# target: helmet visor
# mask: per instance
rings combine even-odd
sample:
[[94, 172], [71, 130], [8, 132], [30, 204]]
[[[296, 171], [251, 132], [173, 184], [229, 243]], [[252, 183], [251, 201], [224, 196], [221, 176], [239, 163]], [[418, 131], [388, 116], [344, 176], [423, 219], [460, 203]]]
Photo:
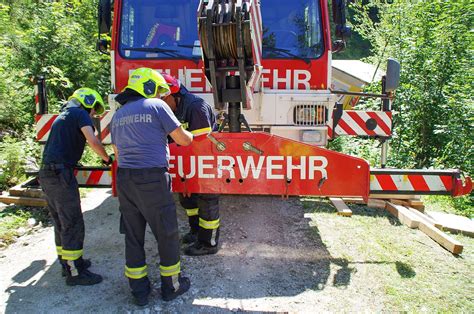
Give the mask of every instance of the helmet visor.
[[104, 113], [105, 109], [101, 102], [93, 95], [86, 95], [84, 98], [84, 106], [87, 108], [93, 108], [95, 112], [97, 115], [101, 115]]
[[169, 86], [166, 84], [162, 84], [164, 85], [159, 85], [158, 88], [159, 97], [165, 97], [171, 94], [171, 92]]
[[97, 115], [102, 115], [105, 111], [105, 109], [103, 105], [98, 101], [97, 100], [93, 107]]

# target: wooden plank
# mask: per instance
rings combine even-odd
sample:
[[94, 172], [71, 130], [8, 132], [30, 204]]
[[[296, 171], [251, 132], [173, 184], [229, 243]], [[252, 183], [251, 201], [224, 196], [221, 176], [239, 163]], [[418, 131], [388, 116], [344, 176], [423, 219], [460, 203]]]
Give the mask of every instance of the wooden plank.
[[355, 198], [347, 197], [343, 197], [342, 200], [347, 203], [360, 204], [366, 204], [366, 202], [361, 198]]
[[38, 198], [42, 198], [44, 197], [44, 193], [41, 189], [31, 188], [23, 188], [20, 186], [16, 186], [14, 187], [9, 189], [9, 194], [12, 196], [25, 197]]
[[22, 187], [27, 186], [28, 186], [32, 187], [33, 183], [37, 188], [39, 185], [39, 184], [35, 175], [34, 177], [32, 177], [23, 182], [16, 186], [20, 188]]
[[395, 199], [391, 199], [388, 201], [392, 203], [392, 204], [405, 206], [409, 204], [408, 203], [406, 200]]
[[5, 193], [3, 193], [0, 197], [0, 202], [2, 202], [6, 204], [14, 204], [27, 206], [38, 207], [43, 207], [47, 206], [47, 201], [44, 199], [39, 198], [21, 197], [15, 196], [11, 196]]
[[368, 207], [376, 208], [380, 208], [385, 209], [386, 205], [386, 201], [385, 200], [377, 199], [369, 199], [368, 203], [367, 204]]
[[416, 200], [420, 200], [421, 198], [421, 196], [417, 195], [406, 195], [388, 194], [371, 194], [370, 193], [369, 198], [376, 199], [404, 199], [408, 200], [411, 199]]
[[347, 207], [347, 206], [341, 198], [329, 198], [329, 199], [337, 210], [338, 214], [339, 215], [343, 216], [350, 217], [352, 216], [352, 212], [350, 208]]
[[413, 206], [424, 206], [424, 202], [420, 200], [416, 200], [410, 199], [411, 200], [407, 200], [408, 204], [412, 207]]
[[457, 255], [462, 253], [463, 249], [463, 245], [458, 241], [446, 234], [441, 231], [434, 226], [423, 221], [419, 224], [418, 228], [443, 247], [452, 253]]
[[426, 213], [435, 220], [442, 224], [445, 230], [454, 233], [460, 233], [467, 236], [474, 237], [474, 221], [466, 217], [461, 216], [447, 213], [435, 212], [430, 211]]
[[409, 211], [417, 216], [423, 221], [426, 223], [430, 224], [441, 230], [443, 230], [443, 225], [432, 218], [411, 207], [405, 206]]
[[389, 202], [387, 202], [386, 205], [386, 209], [394, 216], [399, 219], [402, 223], [406, 225], [410, 228], [416, 228], [419, 226], [420, 220], [418, 217], [413, 214], [406, 208], [400, 205], [396, 205]]
[[422, 213], [426, 212], [425, 211], [425, 206], [423, 205], [407, 205], [410, 206], [412, 208], [413, 208]]
[[[38, 198], [44, 198], [44, 195], [41, 189], [37, 187], [28, 186], [35, 182], [37, 183], [37, 177], [33, 177], [9, 189], [8, 191], [11, 196], [25, 197]], [[26, 186], [28, 187], [23, 187]]]

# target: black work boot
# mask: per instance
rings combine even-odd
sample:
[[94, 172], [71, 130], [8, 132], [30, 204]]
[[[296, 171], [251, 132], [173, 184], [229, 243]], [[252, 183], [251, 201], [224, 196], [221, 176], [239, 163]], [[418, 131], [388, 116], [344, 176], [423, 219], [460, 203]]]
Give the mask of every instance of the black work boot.
[[190, 244], [196, 242], [198, 238], [199, 224], [199, 218], [198, 214], [193, 216], [188, 216], [189, 225], [190, 227], [190, 231], [182, 237], [182, 242], [186, 244]]
[[197, 232], [194, 232], [191, 230], [183, 236], [182, 241], [185, 244], [189, 244], [193, 243], [197, 241]]
[[[161, 291], [162, 297], [164, 301], [170, 301], [174, 299], [183, 294], [189, 290], [191, 284], [190, 279], [186, 277], [182, 277], [181, 275], [176, 275], [179, 276], [177, 280], [180, 286], [173, 284], [173, 276], [165, 277], [161, 275]], [[176, 288], [174, 287], [179, 286]]]
[[134, 304], [138, 305], [139, 306], [144, 306], [148, 305], [149, 301], [148, 296], [149, 298], [149, 292], [148, 294], [135, 296], [134, 294], [133, 298], [134, 296]]
[[152, 290], [148, 277], [147, 276], [139, 279], [135, 279], [129, 278], [130, 287], [132, 288], [133, 302], [135, 304], [139, 306], [144, 306], [148, 304], [149, 302], [149, 296]]
[[[79, 263], [78, 268], [81, 269], [88, 269], [91, 265], [91, 261], [88, 259], [82, 259], [82, 263]], [[60, 263], [62, 267], [62, 276], [65, 277], [66, 277], [68, 272], [67, 270], [67, 266], [65, 261], [61, 261], [60, 259]]]
[[216, 254], [218, 250], [217, 244], [216, 246], [208, 246], [198, 241], [193, 244], [185, 249], [184, 253], [187, 255], [192, 256], [199, 256], [203, 255]]
[[99, 275], [91, 272], [86, 269], [83, 269], [78, 275], [74, 276], [73, 276], [68, 272], [66, 279], [66, 284], [70, 286], [82, 285], [85, 286], [94, 285], [99, 283], [103, 281], [102, 276]]

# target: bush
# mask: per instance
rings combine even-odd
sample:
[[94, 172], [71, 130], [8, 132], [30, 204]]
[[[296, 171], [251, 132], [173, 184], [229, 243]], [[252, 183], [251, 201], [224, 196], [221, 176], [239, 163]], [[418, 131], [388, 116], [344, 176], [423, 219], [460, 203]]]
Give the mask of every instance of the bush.
[[34, 139], [34, 132], [33, 128], [29, 128], [25, 133], [26, 134], [25, 138], [21, 140], [9, 135], [5, 136], [0, 144], [0, 167], [1, 171], [0, 178], [0, 188], [5, 189], [10, 186], [15, 185], [26, 179], [26, 171], [37, 169], [37, 161], [39, 160], [40, 150], [40, 146]]
[[[0, 187], [4, 188], [15, 184], [24, 179], [26, 169], [39, 160], [39, 145], [33, 142], [33, 132], [29, 126], [33, 124], [35, 109], [33, 79], [39, 75], [45, 75], [46, 79], [50, 112], [57, 112], [62, 103], [68, 98], [75, 89], [86, 86], [97, 90], [104, 96], [110, 90], [109, 80], [110, 74], [109, 57], [94, 50], [97, 37], [97, 24], [96, 20], [97, 0], [43, 1], [11, 0], [0, 3], [0, 167]], [[86, 152], [86, 162], [90, 155]]]

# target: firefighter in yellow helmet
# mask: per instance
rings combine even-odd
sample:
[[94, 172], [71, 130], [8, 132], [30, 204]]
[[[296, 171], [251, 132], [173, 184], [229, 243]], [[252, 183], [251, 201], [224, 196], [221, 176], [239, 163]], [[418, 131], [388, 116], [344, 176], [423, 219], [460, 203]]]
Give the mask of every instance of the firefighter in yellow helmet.
[[193, 136], [182, 128], [180, 123], [165, 102], [156, 97], [167, 95], [171, 91], [160, 73], [148, 68], [139, 68], [131, 73], [127, 87], [115, 98], [122, 106], [115, 114], [112, 120], [111, 135], [118, 162], [117, 185], [121, 216], [121, 228], [125, 236], [125, 253], [126, 257], [125, 274], [129, 281], [135, 303], [142, 306], [148, 304], [148, 297], [152, 289], [148, 276], [144, 244], [146, 223], [148, 223], [157, 241], [160, 258], [161, 292], [162, 298], [166, 301], [172, 300], [188, 290], [190, 286], [190, 280], [181, 275], [178, 228], [175, 204], [171, 192], [171, 178], [168, 172], [169, 162], [169, 150], [167, 139], [168, 134], [179, 144], [185, 146], [191, 144]]
[[109, 165], [112, 161], [112, 157], [108, 156], [101, 143], [95, 135], [91, 117], [96, 114], [103, 114], [105, 109], [103, 100], [97, 92], [89, 88], [82, 88], [75, 91], [53, 123], [51, 128], [49, 137], [45, 146], [39, 176], [41, 186], [46, 196], [49, 210], [54, 222], [55, 239], [59, 261], [62, 265], [67, 285], [93, 285], [102, 281], [102, 277], [87, 270], [91, 264], [89, 260], [83, 259], [84, 225], [77, 180], [74, 175], [74, 168], [82, 156], [86, 141], [95, 152]]

